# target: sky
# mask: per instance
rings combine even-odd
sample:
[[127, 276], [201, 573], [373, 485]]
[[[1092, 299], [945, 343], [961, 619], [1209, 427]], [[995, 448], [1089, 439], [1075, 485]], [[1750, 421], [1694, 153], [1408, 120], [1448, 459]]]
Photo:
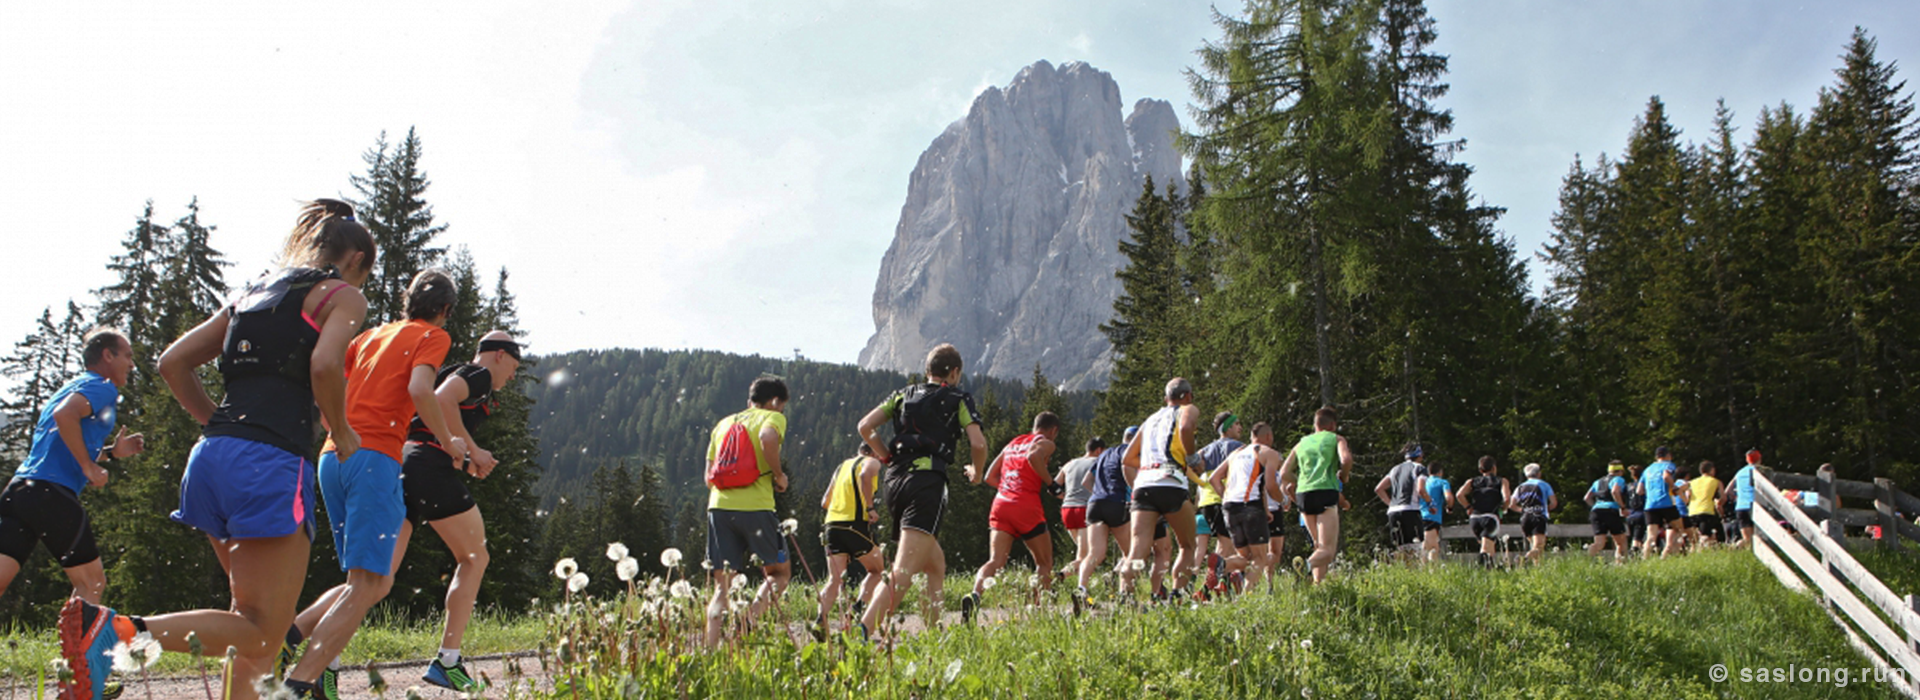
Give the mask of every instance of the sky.
[[[301, 199], [352, 194], [348, 179], [377, 137], [419, 130], [443, 244], [466, 247], [488, 274], [505, 266], [534, 352], [613, 347], [701, 348], [852, 363], [872, 331], [871, 294], [918, 156], [989, 85], [1003, 85], [1033, 61], [1085, 61], [1114, 75], [1126, 104], [1144, 96], [1171, 101], [1188, 124], [1185, 73], [1201, 43], [1217, 38], [1209, 4], [1184, 0], [761, 2], [659, 0], [546, 3], [400, 3], [347, 0], [295, 10], [282, 3], [200, 2], [0, 3], [0, 203], [10, 261], [0, 285], [0, 342], [22, 338], [40, 313], [112, 282], [104, 265], [148, 199], [171, 222], [195, 196], [237, 283], [269, 268]], [[1560, 2], [1478, 0], [1430, 3], [1453, 91], [1439, 103], [1453, 111], [1478, 196], [1508, 210], [1499, 226], [1529, 261], [1548, 237], [1559, 183], [1575, 158], [1618, 153], [1649, 96], [1660, 95], [1685, 139], [1706, 139], [1717, 99], [1725, 99], [1746, 139], [1761, 107], [1788, 102], [1804, 113], [1828, 83], [1854, 25], [1865, 26], [1906, 78], [1920, 57], [1919, 4], [1899, 2]]]

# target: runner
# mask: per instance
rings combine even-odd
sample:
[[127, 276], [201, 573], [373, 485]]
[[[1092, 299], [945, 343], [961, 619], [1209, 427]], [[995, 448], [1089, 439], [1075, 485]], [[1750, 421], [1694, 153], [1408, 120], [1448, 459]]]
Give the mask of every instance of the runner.
[[1587, 550], [1590, 555], [1597, 557], [1605, 551], [1607, 542], [1610, 538], [1614, 544], [1615, 562], [1624, 561], [1628, 546], [1627, 526], [1621, 512], [1631, 488], [1625, 478], [1626, 466], [1619, 460], [1613, 460], [1609, 465], [1608, 474], [1592, 483], [1584, 499], [1590, 506], [1590, 521], [1593, 527], [1593, 541]]
[[1736, 472], [1731, 483], [1732, 488], [1728, 489], [1723, 499], [1732, 501], [1731, 508], [1734, 518], [1733, 527], [1739, 530], [1741, 537], [1739, 548], [1751, 548], [1755, 529], [1752, 508], [1755, 497], [1754, 477], [1761, 463], [1762, 456], [1759, 450], [1753, 449], [1746, 453], [1746, 465]]
[[1128, 489], [1124, 473], [1123, 458], [1137, 434], [1138, 426], [1126, 428], [1120, 446], [1101, 452], [1091, 471], [1092, 489], [1086, 514], [1088, 525], [1086, 539], [1088, 543], [1079, 563], [1078, 584], [1072, 598], [1077, 615], [1087, 603], [1093, 576], [1107, 556], [1109, 539], [1122, 555], [1120, 561], [1123, 566], [1130, 551], [1129, 508]]
[[461, 661], [460, 648], [490, 556], [486, 545], [485, 522], [461, 474], [485, 480], [498, 464], [492, 452], [478, 445], [473, 436], [494, 410], [494, 393], [511, 381], [520, 365], [521, 346], [506, 331], [492, 331], [482, 336], [472, 362], [447, 366], [438, 373], [436, 395], [443, 415], [459, 415], [460, 421], [448, 421], [449, 431], [469, 445], [469, 463], [456, 465], [423, 420], [416, 415], [411, 423], [401, 468], [408, 520], [403, 524], [398, 551], [403, 553], [413, 531], [424, 524], [431, 525], [453, 556], [456, 566], [445, 597], [446, 615], [441, 646], [422, 679], [430, 684], [464, 693], [478, 693], [484, 686], [466, 671]]
[[1294, 486], [1308, 534], [1313, 540], [1314, 550], [1308, 561], [1314, 583], [1324, 582], [1329, 567], [1337, 555], [1340, 510], [1342, 506], [1342, 486], [1350, 477], [1353, 458], [1346, 439], [1337, 433], [1337, 414], [1332, 407], [1323, 407], [1316, 412], [1314, 420], [1316, 432], [1302, 438], [1287, 455], [1282, 470], [1282, 481]]
[[1558, 508], [1558, 500], [1550, 484], [1540, 479], [1542, 468], [1538, 463], [1530, 463], [1522, 469], [1527, 479], [1511, 493], [1509, 508], [1521, 513], [1522, 535], [1528, 539], [1530, 546], [1527, 557], [1537, 564], [1543, 560], [1547, 537], [1548, 513]]
[[[247, 284], [230, 304], [182, 336], [159, 357], [158, 372], [184, 410], [203, 426], [203, 437], [188, 457], [181, 485], [181, 505], [171, 518], [205, 532], [230, 580], [231, 610], [200, 610], [140, 618], [70, 601], [60, 615], [61, 651], [76, 675], [69, 696], [83, 700], [100, 697], [110, 663], [106, 652], [140, 633], [149, 633], [166, 651], [190, 653], [189, 634], [196, 634], [204, 650], [238, 650], [225, 672], [224, 697], [242, 700], [255, 698], [254, 679], [268, 673], [295, 616], [298, 596], [305, 581], [314, 526], [313, 407], [317, 403], [338, 453], [353, 457], [361, 441], [348, 423], [344, 353], [365, 318], [366, 301], [357, 288], [368, 280], [375, 257], [375, 239], [353, 217], [352, 206], [334, 199], [305, 203], [278, 262], [284, 267]], [[216, 407], [196, 369], [217, 359], [227, 394]]]
[[458, 290], [446, 273], [431, 268], [421, 272], [411, 281], [404, 300], [405, 319], [358, 335], [346, 351], [347, 419], [363, 441], [362, 448], [343, 459], [334, 443], [325, 445], [316, 471], [342, 570], [348, 581], [324, 594], [299, 617], [314, 620], [305, 653], [287, 675], [286, 686], [299, 697], [337, 698], [338, 657], [358, 629], [371, 607], [386, 596], [405, 545], [406, 508], [401, 465], [410, 420], [417, 413], [454, 464], [466, 464], [470, 444], [454, 432], [435, 395], [435, 375], [451, 344], [442, 326], [458, 300]]
[[129, 340], [116, 330], [98, 329], [83, 339], [82, 359], [85, 370], [50, 395], [39, 414], [26, 457], [0, 495], [0, 593], [4, 593], [41, 541], [74, 585], [71, 596], [97, 605], [107, 583], [91, 523], [78, 496], [86, 486], [105, 487], [110, 473], [98, 463], [136, 456], [145, 450], [142, 434], [126, 435], [124, 429], [108, 444], [116, 425], [119, 388], [127, 383], [134, 361]]
[[1051, 591], [1053, 575], [1051, 535], [1041, 501], [1042, 486], [1051, 480], [1047, 465], [1053, 454], [1061, 422], [1054, 413], [1043, 411], [1035, 417], [1030, 433], [1015, 438], [996, 456], [984, 475], [971, 465], [965, 470], [970, 483], [978, 484], [984, 481], [998, 490], [989, 512], [990, 560], [976, 572], [972, 591], [960, 600], [963, 624], [971, 624], [980, 604], [986, 583], [1005, 566], [1016, 538], [1025, 546], [1034, 561], [1039, 583], [1035, 602], [1045, 599], [1043, 591]]
[[872, 457], [872, 447], [862, 442], [856, 456], [846, 460], [837, 468], [820, 503], [826, 514], [822, 537], [827, 555], [828, 575], [819, 595], [819, 609], [815, 624], [815, 636], [823, 641], [828, 631], [828, 616], [837, 602], [844, 577], [851, 563], [858, 563], [865, 572], [861, 592], [852, 605], [853, 617], [858, 618], [869, 603], [882, 577], [883, 561], [872, 532], [872, 524], [878, 520], [878, 511], [871, 508], [883, 465]]
[[[1124, 470], [1133, 489], [1132, 515], [1130, 524], [1133, 546], [1129, 559], [1135, 562], [1146, 562], [1153, 547], [1148, 538], [1158, 523], [1166, 521], [1178, 543], [1194, 542], [1194, 504], [1189, 498], [1190, 485], [1197, 479], [1189, 460], [1196, 446], [1194, 438], [1199, 416], [1192, 385], [1184, 379], [1176, 377], [1168, 382], [1164, 391], [1165, 406], [1144, 421], [1137, 439], [1131, 443], [1123, 459]], [[1191, 548], [1183, 546], [1173, 563], [1174, 585], [1169, 597], [1185, 597], [1196, 553]], [[1121, 588], [1123, 595], [1132, 593], [1136, 571], [1132, 565], [1122, 569]]]
[[1280, 499], [1278, 471], [1283, 459], [1273, 445], [1272, 427], [1262, 421], [1252, 427], [1253, 443], [1232, 452], [1210, 478], [1214, 489], [1223, 495], [1223, 506], [1229, 535], [1236, 552], [1226, 560], [1231, 589], [1241, 593], [1256, 583], [1272, 568], [1270, 542], [1273, 515], [1266, 507], [1266, 498]]
[[1716, 477], [1717, 469], [1712, 461], [1702, 461], [1699, 466], [1699, 475], [1688, 483], [1689, 498], [1689, 523], [1692, 534], [1692, 542], [1697, 548], [1704, 549], [1721, 541], [1724, 537], [1721, 506], [1723, 483]]
[[1084, 455], [1067, 462], [1056, 477], [1056, 483], [1063, 487], [1064, 493], [1060, 512], [1063, 526], [1067, 530], [1075, 548], [1075, 556], [1060, 573], [1060, 577], [1078, 579], [1079, 565], [1088, 555], [1092, 545], [1088, 525], [1088, 506], [1094, 487], [1094, 468], [1100, 457], [1106, 450], [1104, 441], [1096, 436], [1086, 442]]
[[1628, 466], [1626, 493], [1627, 524], [1629, 537], [1629, 547], [1634, 550], [1639, 550], [1647, 539], [1647, 520], [1645, 510], [1646, 496], [1639, 483], [1643, 468], [1636, 464]]
[[[1675, 503], [1675, 467], [1671, 459], [1671, 451], [1665, 446], [1656, 449], [1655, 454], [1656, 461], [1646, 467], [1638, 482], [1638, 487], [1645, 495], [1645, 509], [1648, 531], [1642, 552], [1643, 557], [1652, 557], [1654, 541], [1664, 533], [1679, 530], [1681, 521]], [[1662, 558], [1677, 551], [1679, 537], [1668, 537], [1661, 554]]]
[[[987, 443], [971, 396], [957, 387], [963, 373], [962, 356], [951, 344], [935, 347], [927, 357], [927, 382], [901, 389], [862, 419], [857, 430], [881, 462], [888, 465], [885, 496], [899, 543], [890, 577], [881, 583], [874, 603], [868, 607], [862, 622], [864, 632], [876, 629], [879, 623], [890, 618], [901, 597], [910, 589], [913, 575], [925, 573], [928, 583], [927, 624], [937, 621], [946, 562], [936, 535], [947, 501], [947, 467], [955, 461], [954, 446], [963, 433], [969, 443], [969, 465], [977, 471], [986, 460]], [[894, 432], [891, 448], [879, 442], [878, 427], [891, 422]]]
[[1491, 566], [1495, 563], [1498, 532], [1500, 525], [1500, 514], [1511, 498], [1511, 490], [1508, 480], [1498, 475], [1496, 461], [1491, 455], [1481, 457], [1478, 463], [1478, 475], [1469, 482], [1467, 488], [1459, 492], [1456, 497], [1460, 505], [1468, 511], [1471, 531], [1480, 544], [1479, 562], [1484, 566]]
[[765, 577], [741, 622], [747, 626], [783, 595], [791, 574], [791, 562], [775, 511], [775, 493], [785, 493], [789, 483], [780, 457], [788, 424], [784, 411], [789, 400], [788, 388], [782, 379], [763, 376], [750, 383], [748, 409], [721, 420], [712, 431], [707, 452], [707, 479], [709, 487], [707, 557], [711, 563], [714, 591], [707, 607], [706, 645], [711, 648], [721, 644], [729, 589], [735, 572], [743, 572], [757, 560]]
[[1689, 472], [1688, 467], [1676, 465], [1674, 471], [1676, 476], [1673, 492], [1674, 499], [1673, 503], [1681, 522], [1681, 527], [1668, 532], [1666, 536], [1671, 539], [1678, 531], [1680, 542], [1676, 553], [1685, 553], [1696, 533], [1693, 531], [1690, 508], [1692, 500], [1691, 496]]
[[1423, 450], [1418, 443], [1406, 445], [1403, 451], [1404, 461], [1389, 470], [1376, 486], [1375, 494], [1387, 508], [1387, 523], [1390, 540], [1397, 549], [1396, 557], [1409, 564], [1418, 560], [1418, 549], [1423, 546], [1424, 530], [1422, 509], [1428, 497], [1425, 483], [1428, 477]]
[[1429, 474], [1425, 482], [1426, 499], [1421, 503], [1421, 509], [1425, 555], [1428, 562], [1438, 562], [1441, 552], [1441, 530], [1444, 519], [1445, 512], [1451, 509], [1454, 496], [1451, 482], [1444, 477], [1445, 468], [1437, 463], [1428, 467]]
[[[1245, 445], [1241, 441], [1243, 430], [1233, 412], [1222, 411], [1215, 416], [1213, 426], [1218, 438], [1198, 451], [1195, 471], [1203, 477], [1196, 483], [1198, 510], [1194, 551], [1197, 555], [1203, 554], [1206, 571], [1202, 595], [1219, 589], [1224, 557], [1231, 554], [1229, 546], [1230, 535], [1221, 504], [1223, 499], [1210, 483], [1211, 475], [1224, 464], [1228, 456]], [[1210, 537], [1218, 543], [1217, 547], [1209, 549]]]

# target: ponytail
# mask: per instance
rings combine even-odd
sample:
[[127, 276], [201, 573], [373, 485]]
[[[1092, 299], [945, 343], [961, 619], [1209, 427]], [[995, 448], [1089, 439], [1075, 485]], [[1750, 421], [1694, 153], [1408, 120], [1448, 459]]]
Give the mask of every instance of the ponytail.
[[320, 268], [342, 264], [351, 252], [363, 252], [363, 266], [370, 268], [376, 255], [376, 244], [368, 228], [356, 221], [354, 206], [341, 200], [321, 198], [304, 203], [296, 218], [296, 223], [287, 240], [279, 261], [282, 266]]

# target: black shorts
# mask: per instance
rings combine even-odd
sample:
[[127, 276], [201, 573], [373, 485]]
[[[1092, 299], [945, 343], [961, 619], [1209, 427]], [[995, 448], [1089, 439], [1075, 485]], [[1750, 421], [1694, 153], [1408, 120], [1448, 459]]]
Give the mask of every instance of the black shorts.
[[916, 530], [935, 536], [947, 504], [947, 476], [943, 471], [911, 471], [905, 476], [888, 478], [884, 498], [893, 520], [897, 538], [902, 537], [907, 530]]
[[1182, 512], [1189, 502], [1189, 490], [1175, 486], [1154, 486], [1134, 489], [1132, 510], [1136, 512], [1150, 512], [1164, 515]]
[[42, 542], [64, 569], [96, 562], [100, 558], [90, 521], [76, 494], [64, 486], [46, 480], [14, 479], [0, 493], [0, 554], [12, 558], [24, 568], [36, 544]]
[[1422, 525], [1424, 520], [1417, 509], [1392, 512], [1387, 515], [1388, 527], [1390, 539], [1396, 547], [1405, 547], [1422, 542], [1424, 537]]
[[1612, 508], [1590, 510], [1590, 518], [1595, 536], [1610, 536], [1626, 534], [1627, 530], [1625, 522], [1618, 509]]
[[1423, 532], [1439, 531], [1442, 527], [1442, 522], [1431, 520], [1423, 518], [1422, 523]]
[[1272, 510], [1268, 512], [1272, 515], [1269, 526], [1269, 533], [1270, 537], [1284, 539], [1287, 535], [1287, 529], [1291, 520], [1288, 515], [1284, 510]]
[[1682, 519], [1676, 507], [1669, 506], [1660, 508], [1650, 508], [1645, 511], [1647, 522], [1649, 526], [1669, 527], [1671, 523]]
[[1722, 532], [1722, 519], [1718, 515], [1711, 513], [1689, 516], [1688, 525], [1703, 535], [1718, 538]]
[[822, 535], [822, 542], [828, 556], [847, 555], [856, 559], [865, 555], [874, 550], [876, 546], [871, 531], [871, 523], [864, 521], [835, 521], [826, 523]]
[[1088, 525], [1101, 524], [1113, 529], [1127, 527], [1130, 521], [1130, 515], [1127, 505], [1124, 501], [1110, 500], [1090, 502], [1087, 507], [1086, 517]]
[[403, 451], [402, 482], [407, 519], [417, 527], [463, 513], [474, 508], [476, 504], [467, 486], [465, 474], [454, 466], [449, 455], [438, 447], [416, 443], [408, 443]]
[[1229, 532], [1229, 525], [1224, 514], [1223, 504], [1214, 504], [1200, 507], [1198, 512], [1205, 523], [1211, 535], [1216, 536], [1227, 536]]
[[1167, 538], [1169, 533], [1168, 527], [1165, 520], [1161, 519], [1155, 524], [1154, 539], [1156, 541]]
[[1524, 537], [1543, 536], [1547, 534], [1548, 524], [1548, 519], [1545, 513], [1526, 512], [1522, 514], [1520, 526]]
[[1233, 545], [1237, 548], [1255, 547], [1267, 544], [1271, 536], [1270, 524], [1263, 503], [1225, 503], [1224, 516]]
[[1733, 513], [1731, 524], [1737, 529], [1746, 530], [1755, 528], [1753, 517], [1750, 509], [1735, 509]]
[[1024, 542], [1039, 537], [1050, 534], [1050, 525], [1047, 521], [1043, 520], [1028, 531], [1017, 535], [1018, 539]]
[[1298, 504], [1303, 514], [1308, 515], [1318, 515], [1330, 508], [1337, 508], [1339, 501], [1340, 491], [1332, 489], [1321, 489], [1302, 492], [1298, 495]]
[[1469, 524], [1473, 535], [1479, 539], [1489, 539], [1497, 537], [1500, 525], [1499, 515], [1491, 514], [1475, 514], [1469, 517]]

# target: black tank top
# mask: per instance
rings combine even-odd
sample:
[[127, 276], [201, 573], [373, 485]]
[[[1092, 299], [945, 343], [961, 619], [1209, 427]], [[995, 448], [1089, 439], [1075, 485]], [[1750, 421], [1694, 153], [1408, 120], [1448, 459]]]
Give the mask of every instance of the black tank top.
[[1498, 514], [1502, 503], [1501, 486], [1501, 478], [1495, 475], [1482, 475], [1474, 478], [1471, 483], [1470, 502], [1476, 514]]
[[224, 312], [230, 317], [218, 368], [225, 380], [226, 395], [203, 430], [205, 436], [237, 437], [270, 445], [310, 459], [318, 437], [315, 429], [317, 413], [311, 386], [310, 357], [320, 335], [317, 323], [303, 312], [306, 297], [320, 282], [340, 277], [332, 269], [291, 268], [269, 273], [251, 282]]
[[[445, 366], [439, 371], [436, 379], [435, 388], [457, 375], [467, 382], [469, 397], [459, 404], [460, 418], [467, 433], [472, 436], [490, 415], [493, 407], [492, 394], [492, 380], [490, 371], [478, 365], [464, 363]], [[438, 447], [438, 441], [417, 414], [410, 422], [408, 440]]]

